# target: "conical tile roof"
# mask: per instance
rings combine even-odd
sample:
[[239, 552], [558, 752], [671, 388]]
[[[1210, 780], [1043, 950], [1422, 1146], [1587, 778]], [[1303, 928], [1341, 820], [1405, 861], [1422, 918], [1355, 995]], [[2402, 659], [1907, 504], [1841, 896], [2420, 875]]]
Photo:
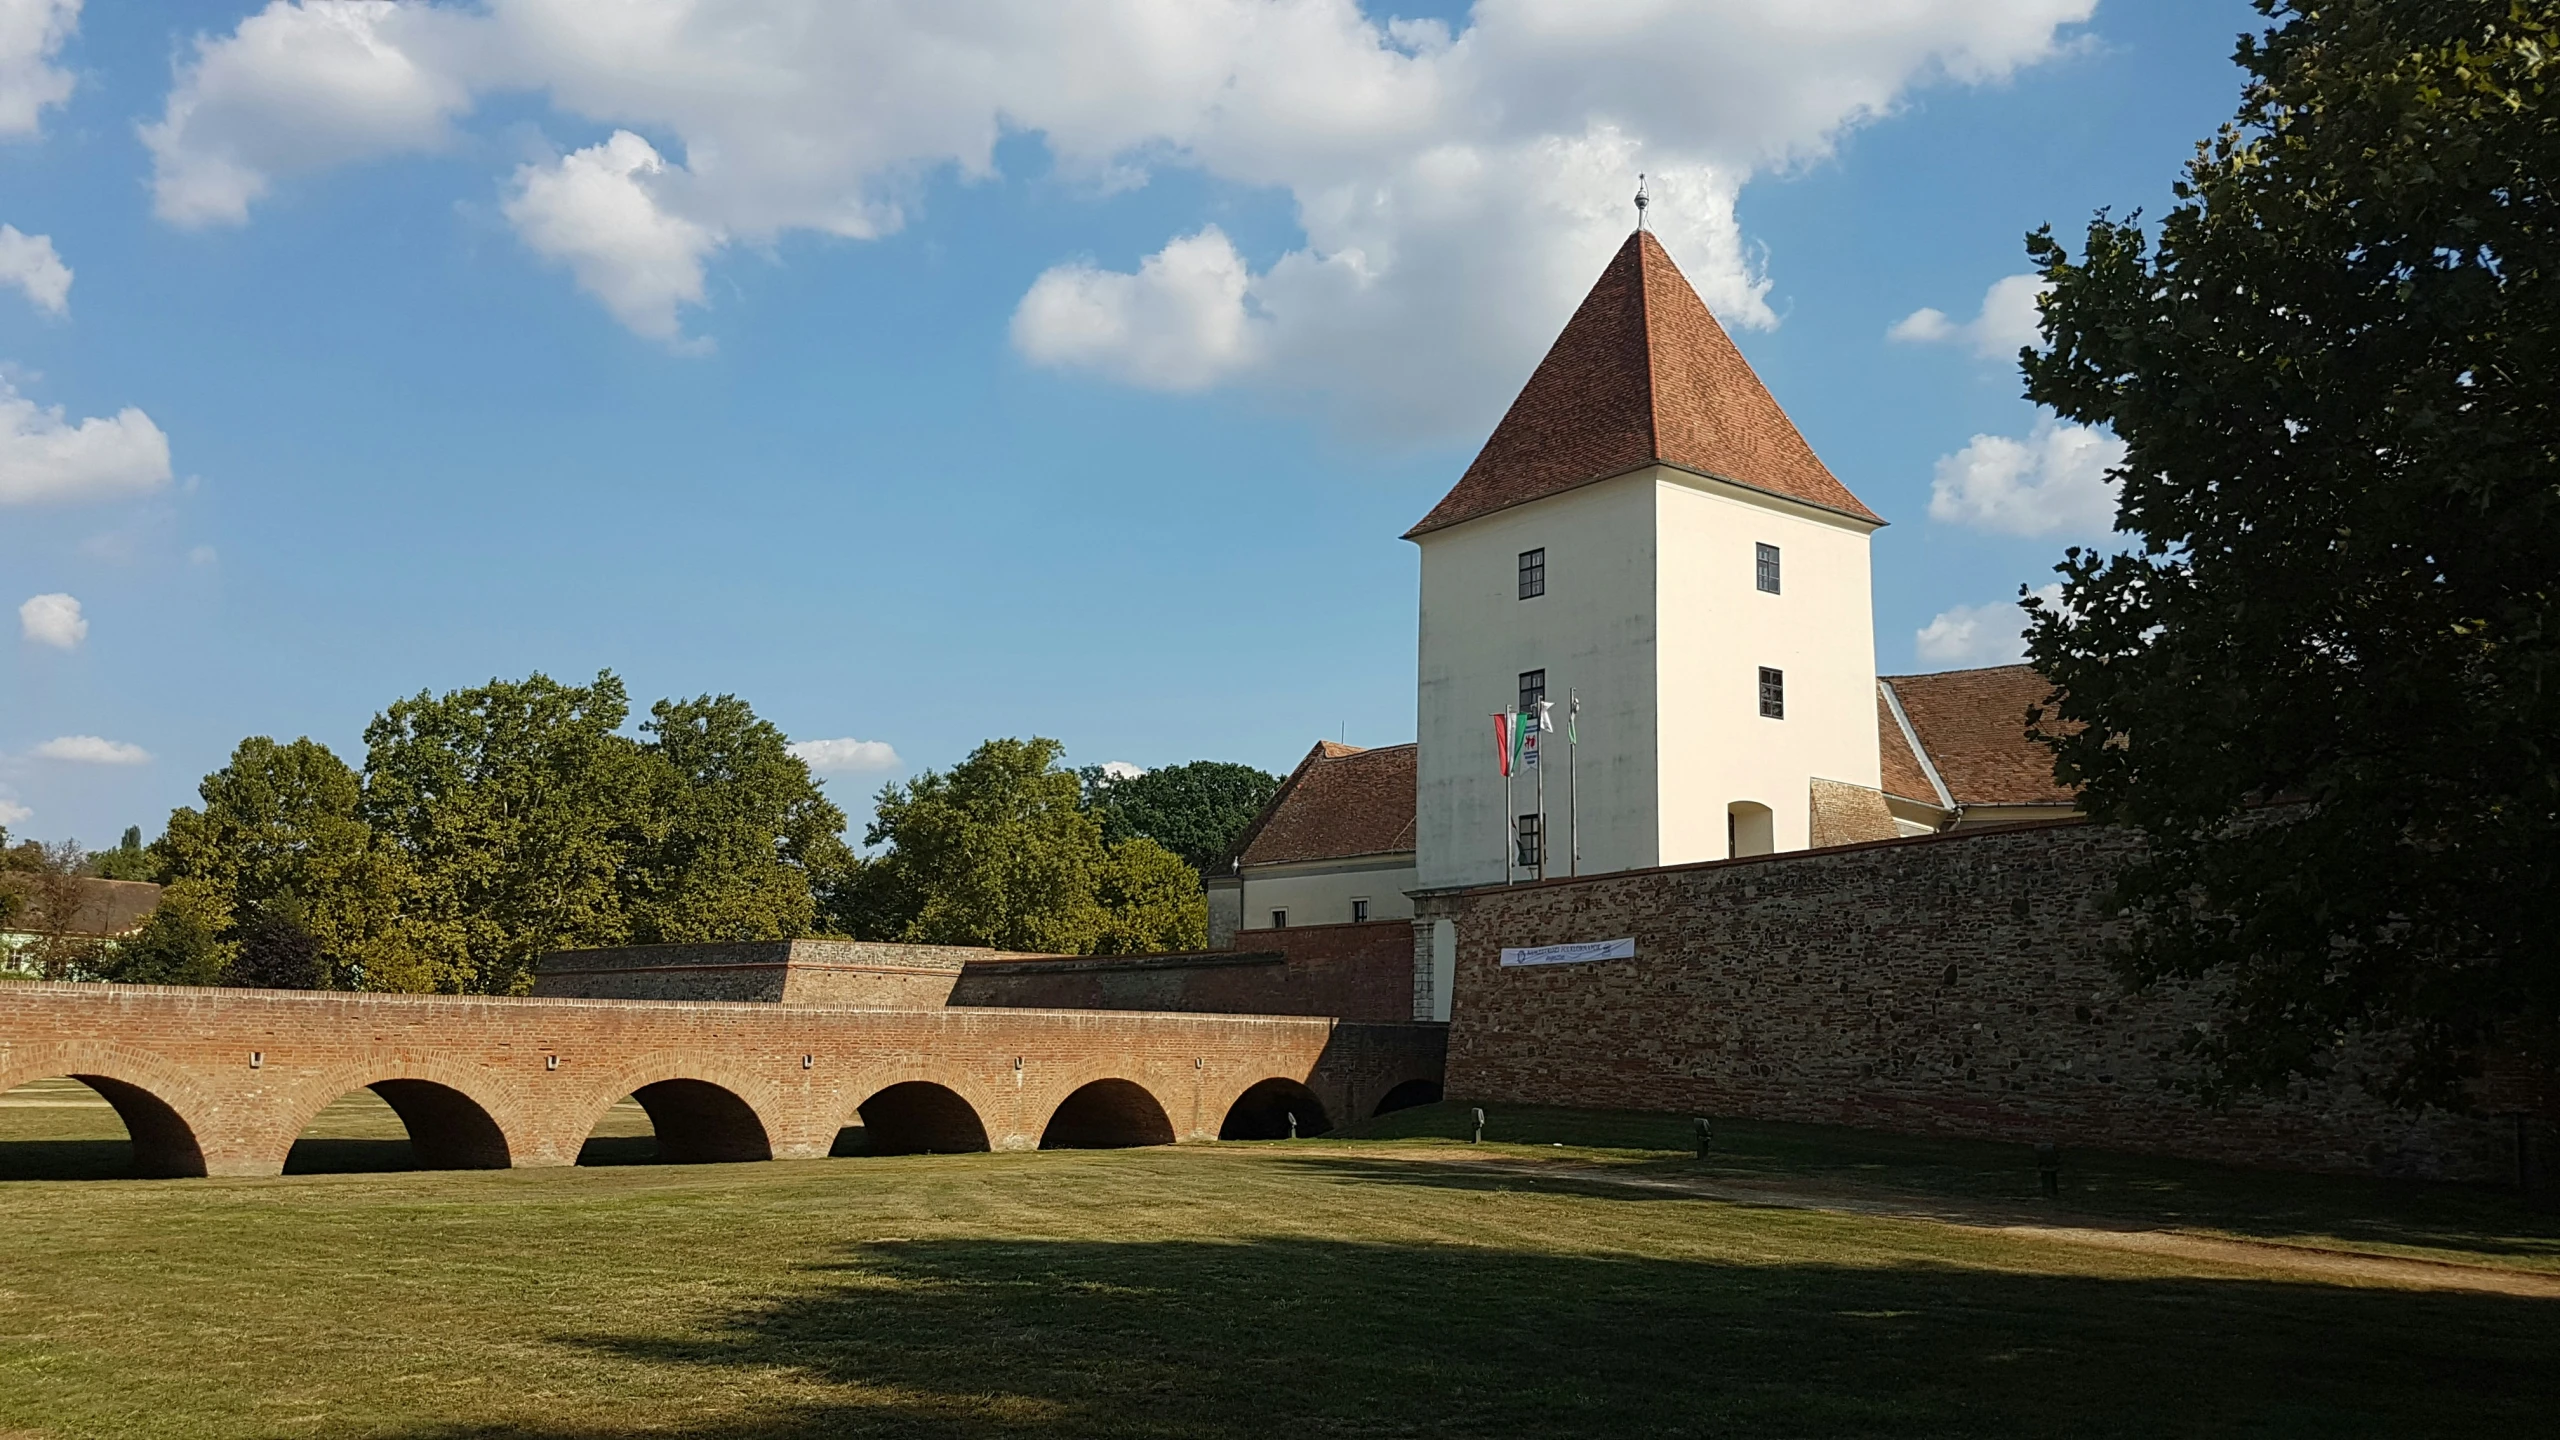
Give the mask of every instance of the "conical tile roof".
[[1412, 537], [1653, 463], [1667, 463], [1878, 524], [1884, 523], [1826, 469], [1650, 231], [1633, 233], [1608, 265], [1458, 484], [1406, 536]]

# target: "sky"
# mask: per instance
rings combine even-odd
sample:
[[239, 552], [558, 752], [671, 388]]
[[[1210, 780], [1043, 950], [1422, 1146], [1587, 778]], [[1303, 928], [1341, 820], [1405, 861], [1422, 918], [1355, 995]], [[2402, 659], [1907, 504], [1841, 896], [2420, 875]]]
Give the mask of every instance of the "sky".
[[2234, 39], [2257, 18], [2242, 0], [1518, 0], [1401, 6], [1338, 0], [630, 0], [275, 0], [0, 0], [0, 626], [0, 825], [21, 838], [151, 836], [245, 735], [312, 736], [360, 764], [365, 723], [395, 698], [527, 675], [623, 677], [635, 700], [736, 693], [790, 735], [857, 823], [877, 788], [1003, 734], [1056, 736], [1076, 764], [1240, 760], [1283, 772], [1318, 738], [1386, 744], [1413, 738], [1417, 552], [1399, 537], [1456, 479], [1630, 225], [1641, 172], [1654, 229], [1835, 474], [1892, 524], [1873, 540], [1878, 665], [1890, 674], [2014, 660], [2019, 586], [2043, 587], [2065, 545], [2109, 543], [2113, 441], [2025, 403], [2014, 356], [2034, 330], [2022, 236], [2047, 222], [2069, 238], [2101, 207], [2159, 214], [2191, 149], [2237, 108]]

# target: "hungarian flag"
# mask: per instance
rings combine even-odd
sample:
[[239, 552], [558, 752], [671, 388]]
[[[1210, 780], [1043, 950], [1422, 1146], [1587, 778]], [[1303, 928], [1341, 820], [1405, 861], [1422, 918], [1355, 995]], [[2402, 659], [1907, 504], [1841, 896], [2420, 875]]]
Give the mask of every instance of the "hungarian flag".
[[1520, 737], [1517, 715], [1505, 712], [1497, 712], [1492, 717], [1494, 722], [1499, 774], [1507, 779], [1513, 774]]

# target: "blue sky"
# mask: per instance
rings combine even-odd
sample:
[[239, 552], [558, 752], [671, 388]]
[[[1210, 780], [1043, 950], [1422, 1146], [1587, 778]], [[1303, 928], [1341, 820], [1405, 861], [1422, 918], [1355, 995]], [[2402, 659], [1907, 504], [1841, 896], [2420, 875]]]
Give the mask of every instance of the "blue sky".
[[0, 0], [0, 225], [0, 457], [0, 818], [14, 834], [107, 843], [128, 823], [152, 833], [244, 734], [312, 735], [358, 761], [364, 722], [393, 697], [507, 676], [622, 674], [636, 698], [736, 692], [798, 739], [875, 741], [821, 752], [840, 803], [997, 734], [1054, 734], [1077, 762], [1236, 759], [1284, 770], [1318, 736], [1381, 744], [1412, 737], [1415, 551], [1397, 537], [1451, 484], [1627, 225], [1634, 171], [1656, 175], [1656, 228], [1832, 469], [1892, 523], [1874, 542], [1879, 664], [1891, 672], [2005, 659], [2001, 602], [2104, 529], [2106, 438], [2051, 427], [2017, 396], [2014, 338], [2025, 230], [2166, 202], [2177, 167], [2237, 102], [2232, 40], [2254, 16], [2228, 0], [1911, 0], [1893, 24], [1831, 24], [1801, 0], [1686, 5], [1508, 0], [1482, 7], [1114, 3], [816, 11], [789, 0], [658, 0], [663, 34], [602, 33], [566, 0], [381, 8]]

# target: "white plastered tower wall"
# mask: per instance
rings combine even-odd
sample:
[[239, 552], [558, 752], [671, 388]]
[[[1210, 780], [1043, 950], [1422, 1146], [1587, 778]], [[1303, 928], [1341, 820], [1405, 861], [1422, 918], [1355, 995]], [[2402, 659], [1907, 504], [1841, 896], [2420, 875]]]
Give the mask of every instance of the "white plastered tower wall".
[[[1671, 467], [1657, 467], [1656, 595], [1659, 817], [1658, 865], [1727, 858], [1729, 808], [1738, 801], [1768, 808], [1775, 850], [1802, 849], [1812, 845], [1810, 789], [1815, 778], [1880, 787], [1869, 537], [1875, 527], [1867, 522]], [[1783, 718], [1761, 715], [1758, 671], [1764, 666], [1783, 675]], [[1778, 548], [1780, 583], [1775, 595], [1758, 589], [1757, 548], [1762, 543]]]
[[[1570, 842], [1563, 710], [1569, 693], [1579, 690], [1583, 708], [1571, 769], [1586, 873], [1659, 864], [1656, 747], [1656, 480], [1640, 470], [1417, 536], [1421, 554], [1418, 693], [1417, 879], [1423, 890], [1503, 881], [1508, 833], [1492, 716], [1517, 704], [1519, 674], [1543, 669], [1559, 729], [1543, 743], [1551, 874], [1566, 874]], [[1520, 554], [1543, 550], [1546, 594], [1525, 600], [1518, 595]], [[1515, 776], [1512, 814], [1529, 813], [1535, 805], [1536, 778]]]

